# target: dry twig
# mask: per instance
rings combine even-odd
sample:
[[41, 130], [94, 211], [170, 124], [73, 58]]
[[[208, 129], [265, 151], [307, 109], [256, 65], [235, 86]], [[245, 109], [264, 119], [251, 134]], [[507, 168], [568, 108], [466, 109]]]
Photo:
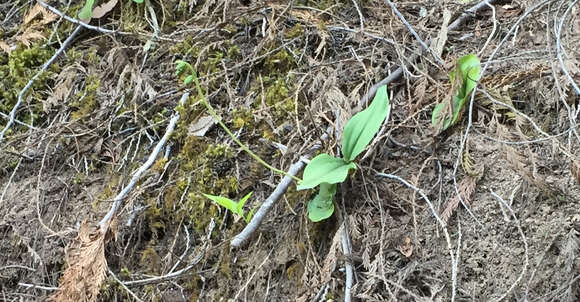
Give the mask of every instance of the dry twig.
[[[139, 180], [142, 174], [152, 166], [163, 147], [173, 132], [180, 117], [179, 113], [176, 112], [170, 121], [165, 133], [155, 147], [145, 163], [137, 170], [134, 173], [128, 185], [114, 198], [113, 203], [109, 211], [100, 222], [99, 226], [103, 229], [107, 223], [115, 214], [125, 196], [130, 192]], [[189, 96], [189, 90], [181, 97], [179, 104], [182, 105]]]
[[[409, 183], [400, 177], [396, 175], [389, 174], [383, 173], [377, 173], [376, 176], [384, 177], [396, 180], [404, 184], [406, 187], [410, 188], [421, 195], [428, 205], [432, 213], [442, 228], [444, 233], [451, 259], [452, 267], [452, 285], [451, 302], [455, 301], [456, 290], [457, 284], [457, 277], [458, 257], [455, 257], [454, 254], [449, 233], [447, 229], [446, 223], [441, 219], [436, 210], [434, 206], [423, 191]], [[457, 243], [460, 244], [460, 236]], [[458, 246], [458, 255], [460, 250]]]
[[444, 67], [444, 64], [438, 56], [438, 55], [431, 50], [428, 45], [424, 42], [413, 28], [407, 21], [404, 17], [396, 7], [390, 0], [385, 0], [385, 1], [391, 8], [397, 16], [409, 31], [426, 51], [428, 53], [430, 53], [440, 66]]
[[522, 279], [526, 272], [527, 268], [529, 264], [529, 257], [528, 246], [525, 234], [524, 234], [520, 223], [511, 207], [507, 203], [505, 200], [494, 192], [490, 190], [490, 193], [499, 201], [501, 205], [505, 206], [509, 211], [514, 219], [519, 233], [522, 239], [524, 246], [525, 254], [524, 265], [521, 272], [519, 276], [516, 280], [510, 287], [505, 294], [504, 294], [499, 298], [493, 301], [499, 302], [506, 298]]

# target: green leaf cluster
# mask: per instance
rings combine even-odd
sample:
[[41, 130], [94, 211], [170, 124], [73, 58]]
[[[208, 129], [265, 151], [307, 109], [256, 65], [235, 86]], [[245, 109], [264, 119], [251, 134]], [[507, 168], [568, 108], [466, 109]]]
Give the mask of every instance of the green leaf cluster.
[[[441, 103], [437, 104], [433, 110], [432, 115], [432, 125], [441, 131], [444, 131], [456, 122], [470, 94], [480, 77], [481, 68], [480, 61], [474, 54], [468, 54], [468, 55], [461, 57], [458, 61], [455, 69], [450, 74], [450, 83], [459, 83], [451, 87], [457, 91], [453, 91], [452, 102], [449, 104], [449, 100], [445, 100]], [[458, 73], [460, 74], [461, 78], [456, 78]]]
[[353, 116], [347, 123], [343, 130], [343, 135], [342, 148], [343, 158], [337, 158], [325, 153], [318, 155], [309, 162], [304, 171], [302, 180], [297, 187], [297, 190], [311, 189], [319, 185], [319, 192], [314, 199], [309, 202], [307, 208], [310, 221], [317, 222], [328, 218], [333, 214], [334, 208], [333, 199], [336, 192], [337, 183], [343, 182], [351, 169], [356, 169], [356, 165], [353, 161], [366, 147], [377, 133], [389, 112], [389, 101], [386, 86], [381, 86], [378, 90], [371, 104], [364, 110]]
[[202, 194], [206, 197], [215, 202], [219, 205], [238, 215], [244, 219], [248, 223], [251, 219], [254, 213], [253, 209], [246, 215], [244, 212], [243, 208], [248, 199], [250, 198], [253, 192], [251, 192], [246, 195], [238, 202], [236, 202], [228, 198], [221, 196], [217, 196], [206, 194]]

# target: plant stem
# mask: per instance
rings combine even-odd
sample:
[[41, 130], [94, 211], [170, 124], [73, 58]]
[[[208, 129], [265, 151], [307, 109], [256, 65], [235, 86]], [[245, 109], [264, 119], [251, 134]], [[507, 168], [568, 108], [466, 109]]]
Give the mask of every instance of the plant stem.
[[189, 64], [189, 68], [191, 72], [197, 91], [201, 98], [201, 101], [207, 109], [210, 114], [226, 132], [240, 147], [244, 151], [250, 155], [251, 157], [270, 170], [279, 174], [291, 177], [291, 178], [296, 181], [300, 183], [301, 179], [295, 176], [289, 174], [282, 170], [273, 167], [263, 160], [240, 141], [235, 136], [230, 130], [222, 121], [220, 117], [206, 99], [205, 95], [202, 90], [198, 80], [197, 74]]

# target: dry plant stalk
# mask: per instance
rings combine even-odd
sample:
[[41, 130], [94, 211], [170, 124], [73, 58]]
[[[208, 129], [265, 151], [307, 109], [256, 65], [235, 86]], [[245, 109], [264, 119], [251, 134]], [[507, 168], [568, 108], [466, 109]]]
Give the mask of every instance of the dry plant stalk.
[[106, 277], [107, 264], [104, 252], [104, 247], [109, 238], [107, 235], [109, 229], [116, 238], [116, 219], [113, 219], [111, 223], [105, 228], [90, 228], [85, 220], [81, 225], [76, 240], [69, 246], [67, 260], [68, 266], [62, 275], [59, 281], [59, 289], [47, 300], [56, 302], [73, 301], [96, 301], [102, 285]]

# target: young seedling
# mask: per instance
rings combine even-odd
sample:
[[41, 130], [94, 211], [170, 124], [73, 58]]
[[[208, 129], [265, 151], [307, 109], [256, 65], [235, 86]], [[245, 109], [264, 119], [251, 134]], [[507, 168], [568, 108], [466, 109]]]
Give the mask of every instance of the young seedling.
[[343, 130], [342, 152], [343, 158], [337, 158], [325, 153], [318, 155], [309, 162], [304, 171], [302, 180], [297, 187], [297, 190], [310, 189], [320, 185], [319, 193], [307, 205], [308, 216], [311, 221], [316, 222], [329, 218], [334, 213], [334, 205], [333, 200], [336, 192], [337, 184], [343, 182], [351, 169], [357, 169], [354, 160], [367, 146], [378, 131], [387, 116], [389, 112], [389, 101], [386, 86], [381, 86], [378, 90], [371, 104], [364, 110], [353, 116], [347, 123]]
[[185, 86], [189, 86], [193, 82], [201, 99], [201, 103], [205, 106], [209, 113], [232, 139], [240, 148], [265, 167], [276, 173], [289, 176], [296, 181], [300, 181], [300, 179], [270, 165], [253, 152], [236, 137], [231, 131], [222, 121], [220, 117], [205, 97], [198, 80], [197, 74], [191, 64], [182, 60], [176, 60], [176, 75], [178, 76], [183, 74], [187, 74], [183, 81]]
[[238, 202], [232, 200], [225, 197], [219, 196], [215, 196], [207, 194], [202, 194], [206, 197], [217, 203], [219, 205], [225, 208], [241, 217], [248, 223], [251, 219], [254, 212], [253, 208], [246, 216], [244, 213], [243, 207], [248, 199], [249, 199], [253, 192], [251, 192], [246, 195]]
[[[186, 75], [183, 81], [184, 86], [188, 86], [194, 83], [198, 93], [201, 98], [201, 103], [205, 106], [209, 113], [235, 142], [239, 145], [241, 149], [250, 155], [254, 159], [267, 168], [276, 173], [289, 176], [290, 177], [297, 181], [301, 181], [300, 179], [294, 176], [290, 175], [283, 171], [273, 167], [263, 160], [240, 141], [222, 121], [220, 117], [207, 100], [202, 90], [194, 68], [188, 62], [181, 60], [176, 60], [176, 76]], [[227, 198], [221, 196], [203, 195], [211, 199], [220, 205], [239, 215], [249, 222], [253, 214], [253, 210], [247, 215], [243, 215], [243, 205], [249, 197], [250, 193], [237, 203]]]
[[449, 96], [443, 102], [436, 105], [432, 113], [432, 124], [438, 134], [447, 129], [456, 122], [470, 94], [480, 77], [480, 73], [481, 67], [479, 59], [473, 53], [460, 58], [457, 62], [455, 69], [450, 72], [450, 81], [452, 85]]

